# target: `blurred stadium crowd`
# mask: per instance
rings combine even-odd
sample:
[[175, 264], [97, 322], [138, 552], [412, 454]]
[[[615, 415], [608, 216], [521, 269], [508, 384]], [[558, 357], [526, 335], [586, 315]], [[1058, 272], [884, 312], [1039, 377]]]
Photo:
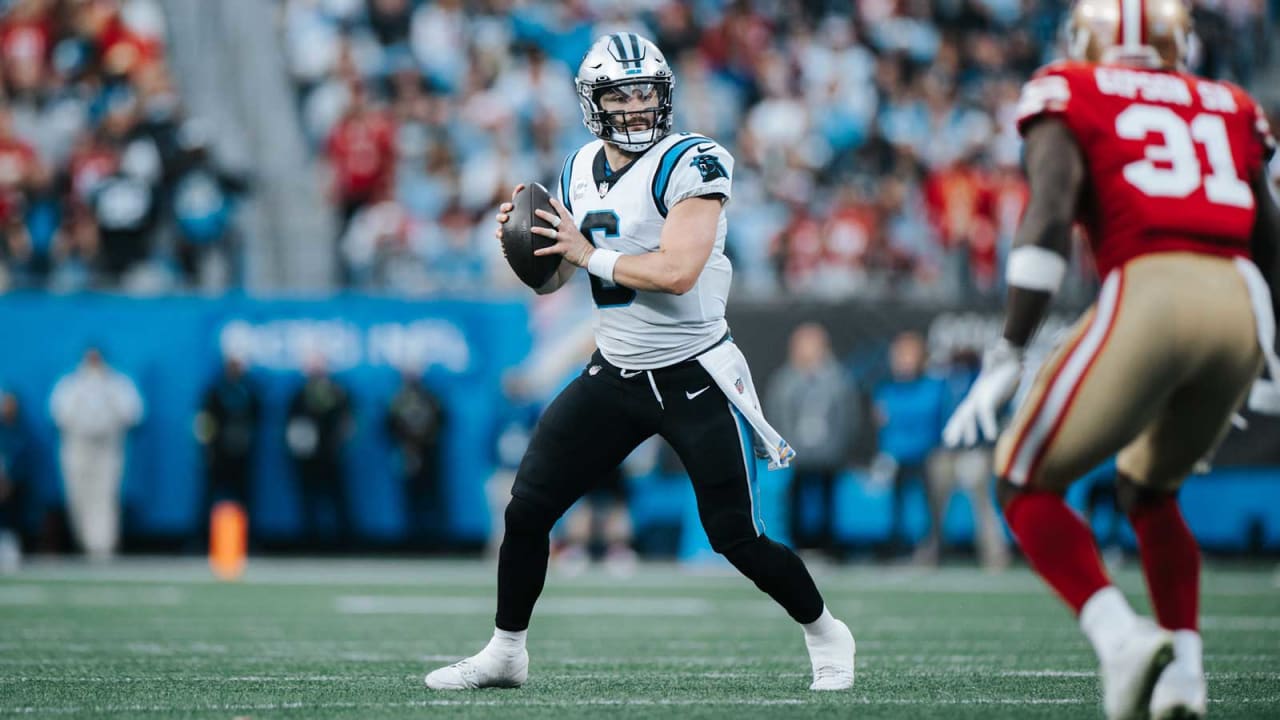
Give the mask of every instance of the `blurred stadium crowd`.
[[[747, 293], [962, 299], [999, 290], [1000, 248], [1007, 247], [1026, 197], [1012, 117], [1020, 85], [1037, 66], [1053, 58], [1066, 2], [1058, 0], [871, 0], [713, 0], [622, 3], [489, 0], [279, 0], [282, 47], [297, 93], [300, 129], [330, 172], [325, 188], [337, 216], [343, 281], [357, 288], [465, 294], [512, 282], [489, 238], [491, 210], [517, 181], [554, 182], [566, 152], [587, 139], [571, 80], [592, 37], [621, 28], [652, 36], [675, 65], [677, 127], [710, 135], [730, 147], [738, 160], [728, 246]], [[120, 287], [135, 292], [234, 286], [239, 275], [235, 207], [248, 182], [210, 157], [208, 128], [188, 119], [165, 60], [165, 18], [160, 0], [0, 0], [0, 62], [5, 102], [0, 109], [0, 287]], [[1267, 17], [1277, 13], [1262, 0], [1196, 1], [1197, 69], [1249, 85], [1272, 50]]]
[[0, 288], [46, 287], [61, 291], [117, 287], [136, 292], [159, 292], [182, 286], [224, 287], [233, 279], [226, 247], [235, 195], [243, 189], [242, 181], [219, 171], [206, 151], [208, 131], [185, 116], [181, 99], [165, 62], [165, 18], [156, 0], [6, 0], [0, 3], [0, 76], [3, 80], [3, 101], [0, 105], [0, 256]]
[[[491, 211], [518, 181], [554, 182], [566, 154], [587, 139], [571, 79], [590, 39], [612, 30], [640, 30], [654, 39], [676, 68], [676, 128], [707, 134], [728, 146], [738, 159], [728, 245], [741, 284], [751, 293], [961, 299], [999, 290], [1000, 249], [1008, 247], [1026, 197], [1013, 118], [1021, 83], [1040, 65], [1054, 58], [1067, 2], [1048, 0], [695, 1], [651, 0], [637, 3], [437, 0], [281, 0], [282, 30], [306, 136], [331, 169], [330, 197], [340, 218], [342, 256], [349, 280], [359, 286], [415, 291], [476, 289], [508, 280], [489, 241]], [[1263, 0], [1196, 3], [1199, 71], [1247, 84], [1270, 49]]]

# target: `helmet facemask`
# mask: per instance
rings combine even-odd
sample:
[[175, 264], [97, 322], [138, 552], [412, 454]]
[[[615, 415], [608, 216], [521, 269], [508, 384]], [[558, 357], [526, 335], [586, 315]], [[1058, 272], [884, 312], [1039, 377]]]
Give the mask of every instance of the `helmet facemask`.
[[[640, 152], [651, 146], [670, 132], [672, 124], [671, 77], [630, 78], [602, 83], [578, 83], [578, 92], [587, 126], [593, 134], [627, 152]], [[642, 108], [635, 100], [643, 101]]]

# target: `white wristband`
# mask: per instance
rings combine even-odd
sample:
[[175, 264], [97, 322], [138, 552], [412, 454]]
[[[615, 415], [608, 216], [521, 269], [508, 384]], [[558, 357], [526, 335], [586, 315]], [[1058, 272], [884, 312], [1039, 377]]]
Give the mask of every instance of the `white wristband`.
[[1041, 247], [1028, 245], [1013, 249], [1008, 256], [1006, 268], [1006, 281], [1009, 286], [1030, 290], [1054, 293], [1060, 288], [1067, 271], [1067, 262], [1059, 253]]
[[614, 282], [614, 268], [622, 254], [613, 250], [596, 248], [589, 257], [586, 268], [589, 273], [609, 282]]

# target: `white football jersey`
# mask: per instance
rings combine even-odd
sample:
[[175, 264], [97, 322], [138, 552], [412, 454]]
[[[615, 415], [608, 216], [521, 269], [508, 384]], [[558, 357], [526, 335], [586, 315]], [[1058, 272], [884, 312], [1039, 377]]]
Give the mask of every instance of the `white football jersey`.
[[[676, 132], [659, 141], [618, 172], [611, 171], [606, 160], [603, 140], [589, 142], [566, 159], [560, 182], [560, 197], [583, 233], [595, 246], [633, 255], [657, 251], [667, 210], [686, 198], [716, 194], [729, 201], [734, 159], [727, 150], [704, 136]], [[727, 222], [723, 208], [717, 225], [715, 246], [695, 286], [683, 295], [634, 290], [590, 276], [595, 305], [594, 324], [597, 347], [608, 362], [625, 369], [655, 369], [687, 360], [716, 344], [727, 332], [725, 309], [732, 276], [732, 265], [724, 253]]]

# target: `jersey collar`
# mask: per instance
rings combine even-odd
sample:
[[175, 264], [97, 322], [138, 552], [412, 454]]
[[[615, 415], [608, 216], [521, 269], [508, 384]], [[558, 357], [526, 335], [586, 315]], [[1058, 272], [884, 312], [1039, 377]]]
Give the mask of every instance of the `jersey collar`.
[[616, 185], [627, 172], [636, 165], [640, 158], [659, 142], [636, 154], [628, 164], [620, 170], [614, 171], [608, 165], [605, 149], [602, 145], [593, 159], [592, 168], [593, 180], [601, 199], [605, 196], [612, 187]]

